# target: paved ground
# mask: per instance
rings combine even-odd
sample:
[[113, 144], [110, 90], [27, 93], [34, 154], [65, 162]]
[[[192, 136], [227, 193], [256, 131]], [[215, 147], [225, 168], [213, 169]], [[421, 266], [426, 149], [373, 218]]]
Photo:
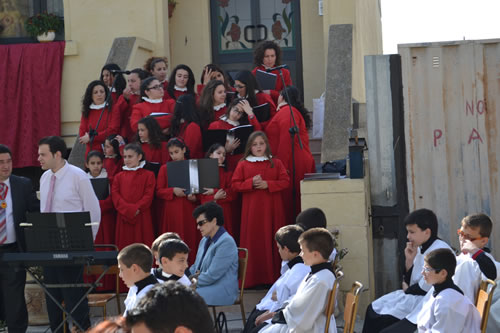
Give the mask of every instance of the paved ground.
[[[229, 333], [241, 332], [243, 328], [243, 323], [239, 306], [229, 306], [227, 307], [218, 307], [216, 312], [224, 311], [228, 322]], [[264, 290], [246, 290], [244, 297], [244, 307], [247, 316], [252, 311], [255, 306], [266, 293]], [[91, 309], [91, 319], [93, 324], [100, 322], [102, 319], [102, 312], [100, 308], [98, 309]], [[34, 333], [50, 332], [50, 329], [46, 326], [30, 326], [27, 332]], [[113, 315], [117, 314], [117, 307], [115, 302], [110, 302], [108, 305], [108, 314]], [[362, 326], [362, 320], [360, 320], [358, 315], [355, 328], [355, 332], [361, 332]], [[336, 320], [337, 326], [343, 326], [342, 314], [336, 314]], [[338, 329], [339, 333], [344, 331], [342, 329]], [[122, 299], [124, 299], [126, 295], [122, 295]]]

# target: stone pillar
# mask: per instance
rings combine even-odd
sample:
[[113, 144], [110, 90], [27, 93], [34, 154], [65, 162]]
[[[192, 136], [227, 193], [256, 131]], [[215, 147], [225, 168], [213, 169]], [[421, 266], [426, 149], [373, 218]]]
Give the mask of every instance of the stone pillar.
[[344, 159], [348, 154], [348, 143], [349, 135], [348, 130], [351, 126], [351, 110], [352, 78], [352, 48], [353, 24], [330, 25], [329, 35], [325, 102], [325, 108], [323, 134], [321, 157], [321, 162], [337, 159]]

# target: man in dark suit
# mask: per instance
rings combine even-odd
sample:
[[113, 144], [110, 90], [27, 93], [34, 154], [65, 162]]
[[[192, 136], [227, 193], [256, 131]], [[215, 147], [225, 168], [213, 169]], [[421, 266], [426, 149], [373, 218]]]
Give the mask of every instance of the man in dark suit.
[[[26, 221], [26, 212], [31, 211], [39, 211], [39, 203], [33, 190], [31, 181], [24, 177], [12, 175], [12, 155], [10, 150], [7, 146], [0, 144], [0, 256], [9, 252], [19, 252], [25, 250], [25, 244], [24, 233], [20, 226], [21, 223]], [[26, 281], [26, 272], [17, 268], [12, 268], [0, 263], [0, 301], [2, 305], [9, 333], [14, 332], [26, 332], [28, 324], [28, 316], [24, 296], [24, 289]]]

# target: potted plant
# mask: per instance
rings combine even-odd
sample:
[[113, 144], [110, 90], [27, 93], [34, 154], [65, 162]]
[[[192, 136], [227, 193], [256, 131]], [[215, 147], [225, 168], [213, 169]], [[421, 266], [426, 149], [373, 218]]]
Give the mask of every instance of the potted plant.
[[171, 18], [174, 10], [176, 6], [177, 2], [174, 0], [168, 0], [168, 14], [169, 18]]
[[55, 33], [62, 28], [63, 24], [61, 18], [55, 15], [44, 12], [33, 16], [28, 19], [25, 24], [25, 27], [28, 34], [34, 37], [37, 37], [38, 41], [42, 42], [46, 42], [53, 41], [55, 37]]

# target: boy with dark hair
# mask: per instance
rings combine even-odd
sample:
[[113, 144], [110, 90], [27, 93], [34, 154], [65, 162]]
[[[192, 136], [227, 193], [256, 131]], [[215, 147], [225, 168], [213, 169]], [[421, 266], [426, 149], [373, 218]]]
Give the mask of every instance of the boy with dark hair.
[[125, 303], [126, 308], [123, 316], [127, 316], [127, 312], [135, 306], [139, 301], [154, 285], [158, 283], [158, 280], [150, 273], [153, 261], [152, 253], [146, 245], [138, 243], [134, 243], [123, 248], [119, 253], [117, 259], [121, 278], [125, 284], [129, 289]]
[[267, 325], [267, 321], [272, 318], [274, 312], [283, 307], [284, 303], [292, 297], [296, 292], [299, 285], [304, 278], [310, 271], [310, 267], [305, 265], [300, 254], [300, 247], [298, 240], [303, 231], [301, 227], [297, 225], [289, 225], [280, 228], [275, 235], [275, 239], [282, 262], [281, 276], [273, 285], [261, 301], [256, 306], [248, 317], [243, 333], [257, 332], [263, 327]]
[[306, 231], [312, 228], [318, 227], [322, 228], [326, 228], [327, 224], [327, 220], [325, 215], [323, 211], [319, 208], [313, 207], [314, 208], [309, 208], [299, 213], [296, 218], [296, 224], [302, 227], [303, 230]]
[[464, 296], [460, 288], [453, 283], [452, 276], [454, 275], [456, 264], [456, 258], [453, 252], [447, 249], [438, 249], [428, 253], [425, 258], [422, 274], [427, 284], [432, 284], [431, 294], [425, 301], [417, 319], [418, 332], [434, 332], [479, 333], [480, 329], [481, 319], [478, 311], [468, 298]]
[[[166, 232], [157, 237], [152, 244], [151, 249], [155, 262], [157, 266], [160, 266], [160, 263], [158, 253], [160, 245], [162, 242], [168, 239], [181, 239], [179, 235], [175, 232]], [[153, 267], [152, 274], [155, 274], [154, 270], [155, 270]]]
[[[407, 235], [408, 241], [405, 250], [405, 269], [404, 280], [402, 284], [402, 289], [394, 291], [379, 298], [372, 302], [367, 308], [365, 318], [363, 329], [363, 333], [379, 332], [388, 327], [403, 320], [407, 316], [422, 302], [424, 296], [431, 287], [430, 285], [426, 284], [421, 274], [424, 262], [424, 256], [428, 253], [436, 249], [441, 248], [451, 249], [448, 244], [437, 238], [438, 224], [437, 217], [431, 210], [425, 209], [419, 209], [409, 214], [404, 221], [407, 231]], [[414, 329], [413, 324], [405, 319], [403, 323]]]
[[[325, 213], [319, 208], [313, 207], [304, 210], [297, 215], [296, 220], [296, 224], [300, 226], [304, 231], [306, 231], [312, 228], [327, 228], [327, 221]], [[337, 249], [336, 251], [335, 245], [331, 255], [330, 253], [329, 261], [334, 262], [337, 254]]]
[[[190, 251], [189, 247], [180, 239], [168, 239], [161, 243], [159, 250], [159, 259], [161, 268], [160, 269], [161, 275], [154, 274], [157, 279], [161, 282], [172, 280], [178, 282], [187, 286], [191, 286], [191, 281], [186, 277], [185, 272], [188, 266], [188, 255]], [[154, 270], [157, 272], [160, 270]]]
[[135, 308], [130, 311], [126, 319], [127, 325], [132, 332], [155, 333], [214, 333], [213, 321], [207, 307], [203, 300], [196, 292], [185, 286], [171, 281], [167, 282], [153, 287], [142, 299]]
[[[310, 266], [311, 272], [303, 279], [298, 288], [296, 293], [283, 308], [275, 313], [271, 321], [272, 325], [265, 326], [260, 332], [270, 333], [275, 332], [285, 333], [286, 332], [310, 332], [317, 333], [324, 332], [325, 328], [326, 318], [324, 312], [328, 290], [332, 290], [335, 279], [335, 276], [332, 270], [332, 266], [328, 261], [334, 246], [334, 241], [330, 232], [323, 228], [312, 228], [305, 232], [300, 236], [298, 241], [300, 245], [302, 257], [305, 265]], [[330, 320], [329, 332], [336, 332], [335, 318], [332, 316]]]

